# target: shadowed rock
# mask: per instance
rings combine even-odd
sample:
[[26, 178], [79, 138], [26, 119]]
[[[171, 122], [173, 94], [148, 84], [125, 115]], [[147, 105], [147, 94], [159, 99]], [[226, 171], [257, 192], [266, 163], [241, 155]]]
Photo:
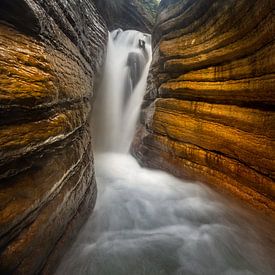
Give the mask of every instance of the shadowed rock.
[[102, 15], [107, 24], [109, 30], [111, 31], [120, 28], [125, 29], [123, 30], [132, 29], [137, 30], [143, 32], [151, 33], [155, 20], [156, 12], [158, 5], [157, 1], [153, 0], [99, 0], [95, 0], [96, 5], [98, 9]]

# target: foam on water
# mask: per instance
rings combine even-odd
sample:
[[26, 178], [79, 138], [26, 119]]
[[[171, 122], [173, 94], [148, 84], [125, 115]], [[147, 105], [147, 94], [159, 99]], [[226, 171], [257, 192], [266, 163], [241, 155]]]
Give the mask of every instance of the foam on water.
[[[203, 274], [207, 275], [220, 274], [273, 274], [270, 256], [272, 252], [266, 248], [273, 245], [260, 237], [257, 226], [259, 222], [264, 226], [264, 221], [256, 219], [248, 213], [231, 204], [201, 184], [184, 182], [164, 172], [145, 169], [140, 167], [134, 158], [129, 155], [113, 153], [106, 153], [96, 156], [96, 162], [97, 180], [99, 189], [98, 199], [95, 210], [70, 251], [66, 256], [57, 274], [127, 275], [143, 275]], [[265, 237], [272, 231], [266, 228]]]
[[[95, 210], [82, 230], [73, 246], [65, 256], [56, 274], [89, 275], [201, 275], [274, 274], [273, 256], [274, 252], [274, 238], [272, 234], [275, 230], [274, 226], [260, 217], [249, 212], [213, 192], [204, 185], [182, 181], [164, 172], [141, 168], [134, 158], [127, 153], [133, 137], [146, 82], [151, 57], [150, 36], [134, 31], [123, 32], [119, 30], [110, 35], [104, 80], [96, 106], [95, 115], [98, 119], [97, 137], [96, 172], [99, 192]], [[133, 77], [133, 72], [139, 72], [138, 83]], [[135, 64], [129, 64], [129, 55]], [[145, 49], [140, 41], [145, 41]]]

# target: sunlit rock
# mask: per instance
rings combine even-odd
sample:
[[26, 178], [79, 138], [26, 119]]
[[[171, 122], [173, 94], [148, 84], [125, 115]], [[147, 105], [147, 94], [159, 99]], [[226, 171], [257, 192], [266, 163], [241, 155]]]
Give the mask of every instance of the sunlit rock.
[[17, 0], [13, 1], [3, 0], [0, 4], [1, 19], [0, 28], [0, 65], [1, 69], [0, 88], [0, 274], [36, 274], [40, 272], [50, 274], [93, 208], [95, 203], [96, 191], [91, 143], [88, 120], [94, 88], [105, 57], [105, 46], [107, 42], [107, 29], [91, 1], [83, 1], [80, 6], [77, 1], [33, 1]]
[[274, 1], [267, 0], [259, 1], [206, 1], [202, 0], [192, 1], [164, 1], [160, 5], [160, 10], [153, 36], [154, 53], [141, 118], [142, 125], [137, 134], [133, 147], [134, 153], [142, 164], [152, 167], [161, 168], [181, 177], [203, 181], [223, 191], [237, 196], [261, 209], [274, 211], [275, 187], [274, 183], [275, 151], [275, 117], [274, 112], [275, 96], [274, 89], [275, 81], [274, 6]]

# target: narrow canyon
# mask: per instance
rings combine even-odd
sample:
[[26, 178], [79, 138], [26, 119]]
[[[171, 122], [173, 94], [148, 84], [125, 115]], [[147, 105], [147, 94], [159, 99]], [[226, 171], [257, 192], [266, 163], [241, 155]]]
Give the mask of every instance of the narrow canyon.
[[260, 274], [271, 275], [275, 273], [274, 255], [275, 251], [275, 107], [275, 2], [271, 0], [64, 0], [0, 0], [0, 274], [119, 275]]

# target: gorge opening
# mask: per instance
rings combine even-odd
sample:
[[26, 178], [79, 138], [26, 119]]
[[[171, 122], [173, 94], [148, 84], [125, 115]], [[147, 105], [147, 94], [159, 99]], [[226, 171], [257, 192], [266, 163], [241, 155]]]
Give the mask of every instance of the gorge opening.
[[182, 181], [164, 172], [142, 168], [129, 152], [144, 95], [151, 56], [150, 36], [136, 31], [114, 30], [109, 36], [107, 57], [101, 90], [98, 96], [95, 112], [96, 122], [95, 162], [98, 191], [98, 197], [95, 209], [72, 247], [65, 256], [56, 274], [137, 275], [224, 274], [269, 274], [273, 273], [272, 258], [273, 244], [269, 243], [272, 232], [272, 225], [267, 221], [244, 209], [235, 202], [223, 197], [207, 187], [197, 182]]

